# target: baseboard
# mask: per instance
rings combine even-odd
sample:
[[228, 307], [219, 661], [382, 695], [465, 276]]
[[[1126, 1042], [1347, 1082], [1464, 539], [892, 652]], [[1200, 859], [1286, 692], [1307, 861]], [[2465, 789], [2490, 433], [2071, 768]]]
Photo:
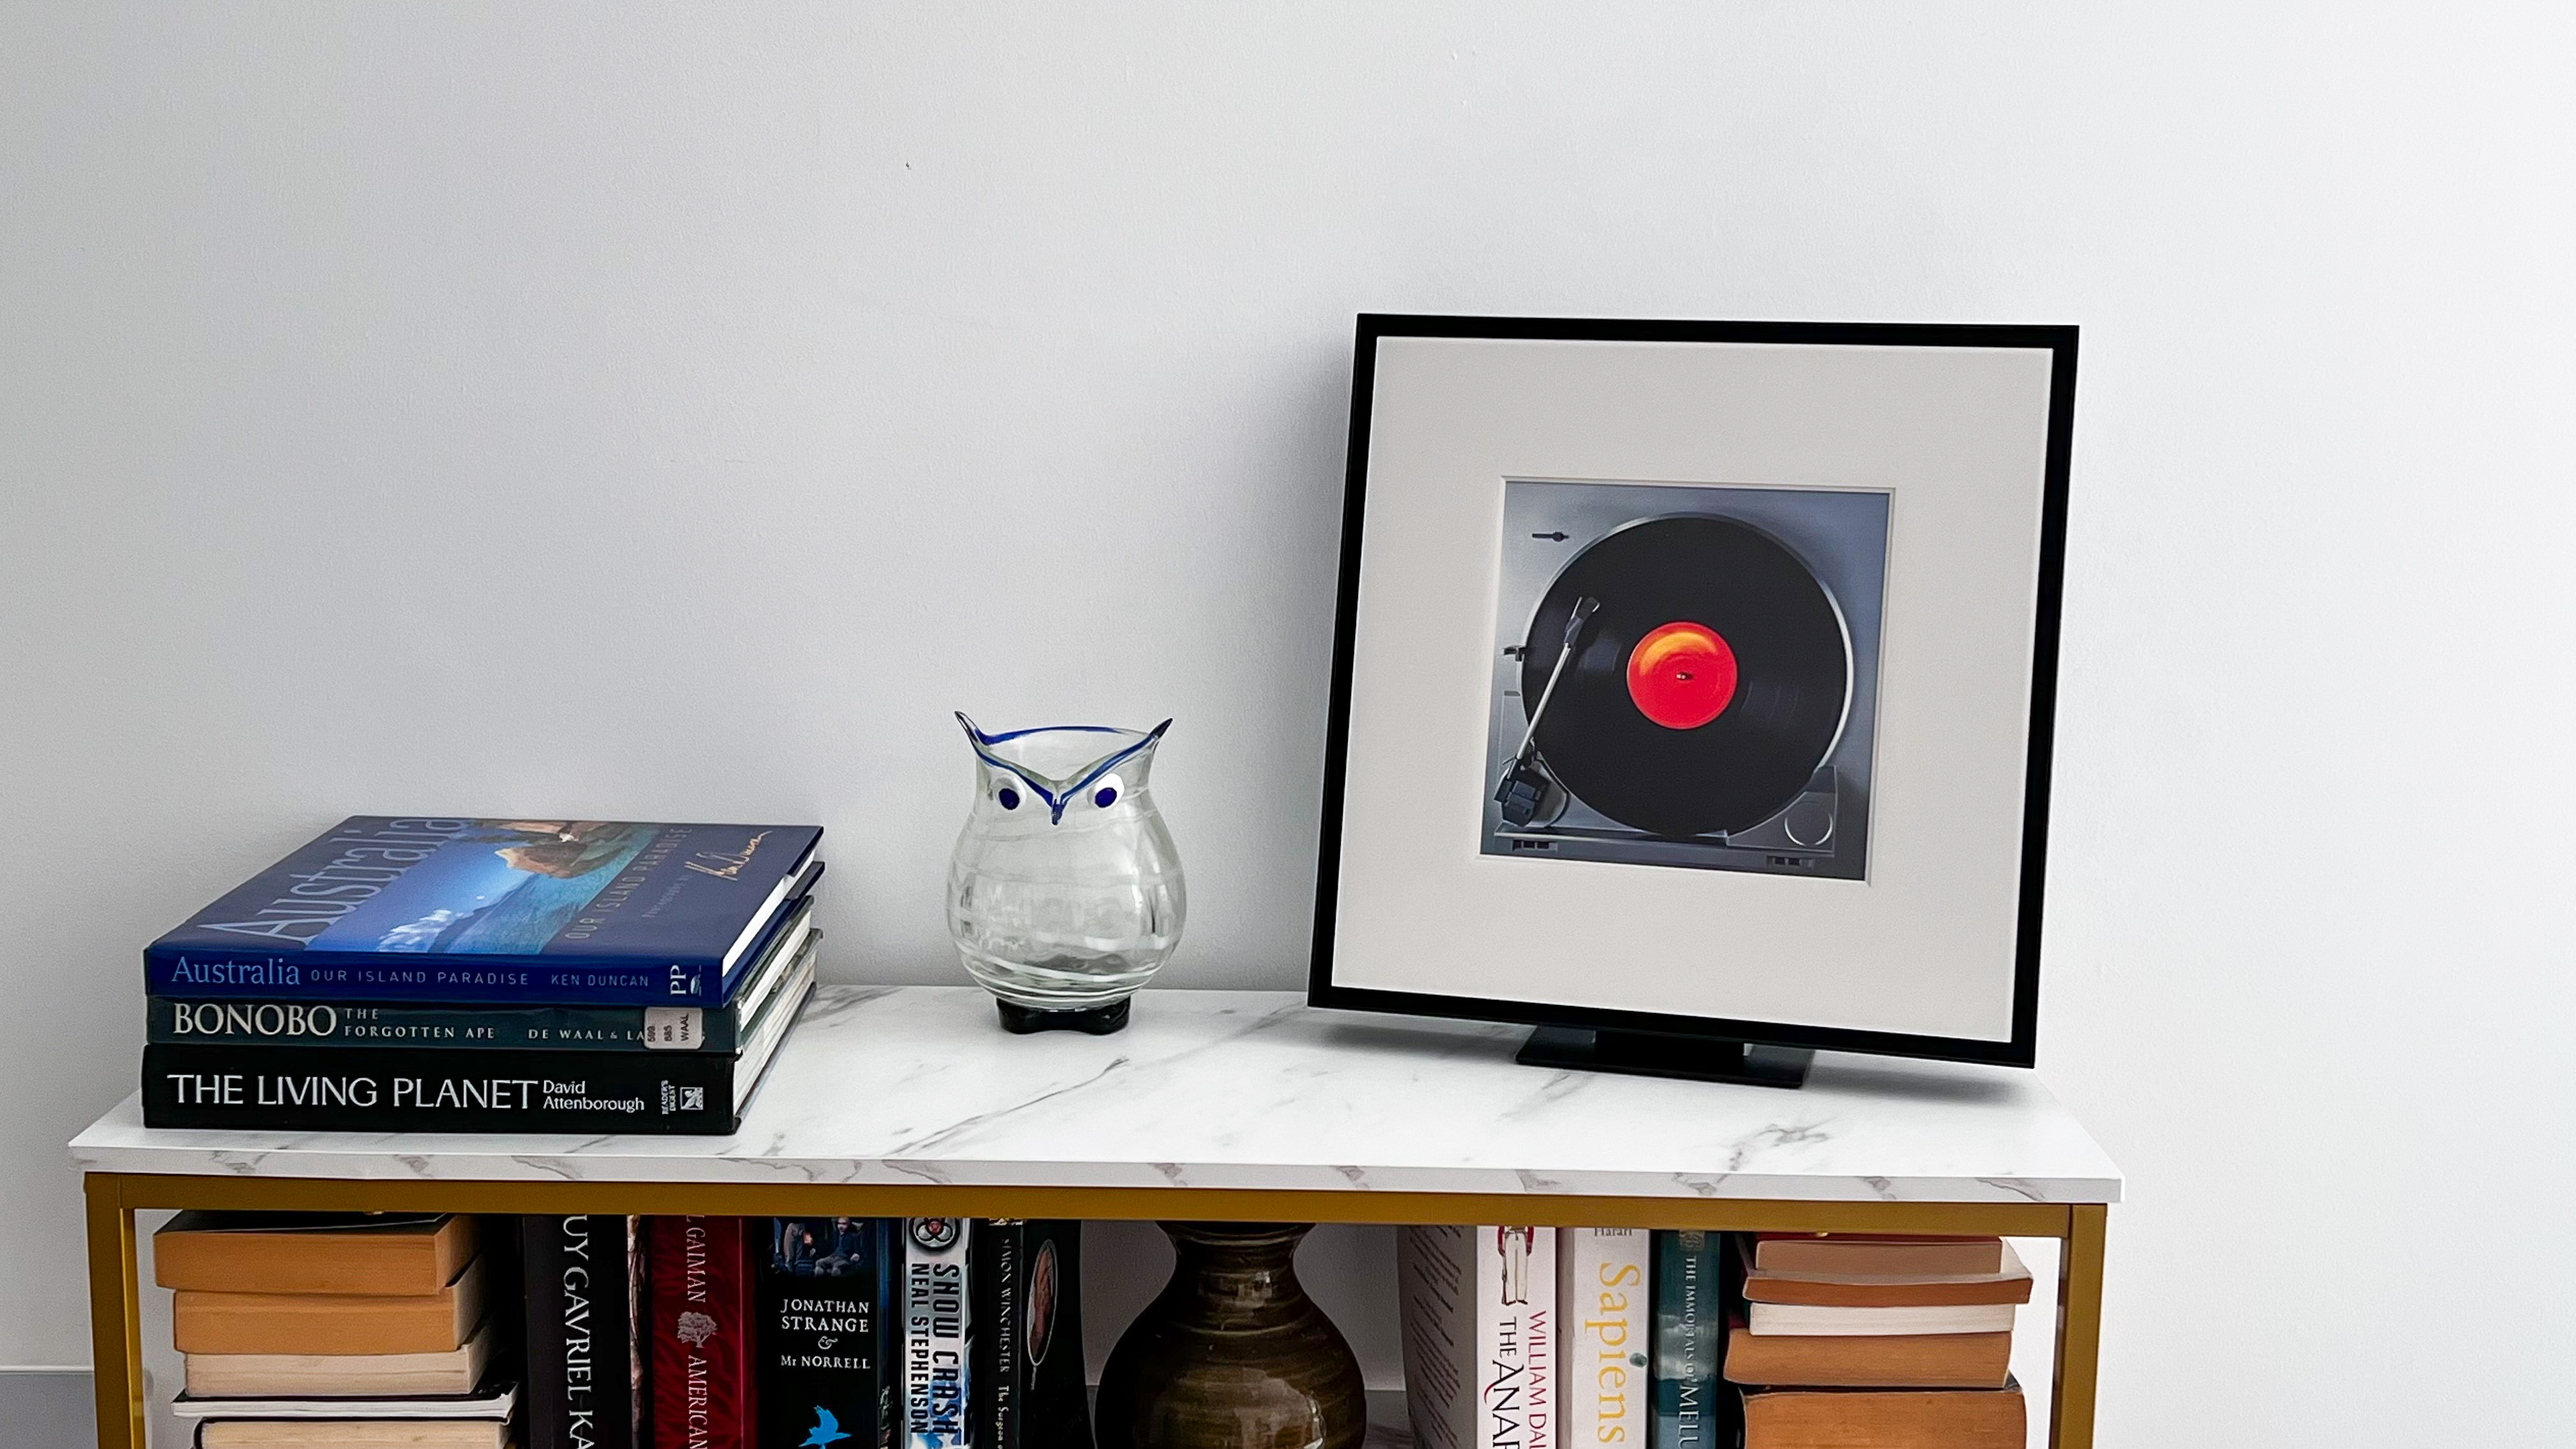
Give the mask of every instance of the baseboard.
[[92, 1373], [84, 1368], [0, 1367], [0, 1426], [5, 1426], [5, 1442], [13, 1449], [89, 1449], [96, 1444]]

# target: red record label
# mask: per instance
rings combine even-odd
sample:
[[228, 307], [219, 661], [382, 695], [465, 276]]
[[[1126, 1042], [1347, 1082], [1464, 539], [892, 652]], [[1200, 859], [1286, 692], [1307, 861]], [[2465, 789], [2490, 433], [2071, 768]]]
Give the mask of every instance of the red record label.
[[1630, 654], [1626, 668], [1626, 690], [1639, 711], [1656, 724], [1674, 730], [1695, 729], [1717, 718], [1735, 698], [1739, 670], [1732, 648], [1714, 631], [1693, 622], [1677, 621], [1659, 626], [1642, 637]]

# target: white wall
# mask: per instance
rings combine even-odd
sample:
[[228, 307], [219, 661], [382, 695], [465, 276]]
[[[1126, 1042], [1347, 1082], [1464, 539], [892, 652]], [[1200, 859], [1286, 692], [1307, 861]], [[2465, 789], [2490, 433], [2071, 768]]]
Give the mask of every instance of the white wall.
[[2568, 626], [2571, 39], [2564, 7], [1752, 4], [1205, 7], [78, 6], [10, 0], [0, 40], [0, 993], [0, 1363], [85, 1359], [75, 1183], [57, 1144], [129, 1087], [142, 941], [340, 811], [409, 808], [824, 820], [836, 844], [829, 922], [842, 978], [954, 980], [935, 901], [968, 776], [947, 709], [998, 721], [1178, 716], [1158, 784], [1192, 872], [1193, 922], [1172, 986], [1293, 985], [1303, 957], [1350, 314], [1363, 310], [2080, 322], [2085, 328], [2042, 1069], [2133, 1175], [2114, 1226], [2102, 1413], [2106, 1445], [2568, 1441], [2570, 1317], [2567, 871]]

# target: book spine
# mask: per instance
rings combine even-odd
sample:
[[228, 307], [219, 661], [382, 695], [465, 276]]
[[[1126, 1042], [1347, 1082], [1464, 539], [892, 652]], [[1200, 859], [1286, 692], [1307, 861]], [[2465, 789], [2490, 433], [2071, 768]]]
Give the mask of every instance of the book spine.
[[1657, 1231], [1653, 1233], [1655, 1276], [1653, 1303], [1653, 1449], [1728, 1449], [1733, 1443], [1730, 1415], [1721, 1403], [1718, 1375], [1725, 1323], [1721, 1280], [1725, 1235], [1698, 1231]]
[[978, 1220], [970, 1256], [973, 1334], [970, 1355], [970, 1443], [977, 1449], [1090, 1449], [1092, 1439], [1084, 1370], [1080, 1305], [1080, 1223], [1076, 1220]]
[[733, 1007], [659, 1006], [587, 1007], [304, 1002], [247, 997], [205, 1001], [153, 998], [147, 1001], [147, 1043], [192, 1045], [267, 1045], [619, 1051], [690, 1051], [721, 1055], [739, 1050], [738, 1017]]
[[846, 1449], [890, 1449], [898, 1409], [893, 1336], [894, 1224], [884, 1219], [778, 1218], [758, 1220], [767, 1231], [766, 1259], [761, 1276], [759, 1354], [759, 1449], [799, 1449], [815, 1445], [839, 1445]]
[[636, 1449], [658, 1449], [653, 1432], [650, 1369], [652, 1354], [650, 1276], [646, 1226], [649, 1220], [638, 1215], [624, 1218], [627, 1259], [627, 1410]]
[[629, 1390], [627, 1219], [619, 1215], [523, 1216], [520, 1220], [525, 1289], [527, 1449], [635, 1449]]
[[907, 1449], [960, 1449], [969, 1444], [971, 1313], [968, 1270], [973, 1233], [970, 1219], [916, 1218], [904, 1221], [904, 1443]]
[[973, 1337], [969, 1371], [972, 1405], [970, 1440], [975, 1449], [1022, 1449], [1027, 1387], [1013, 1330], [1024, 1310], [1024, 1262], [1028, 1233], [1025, 1219], [977, 1220], [970, 1260], [972, 1319], [985, 1330]]
[[729, 975], [714, 961], [606, 961], [567, 956], [558, 958], [410, 956], [398, 953], [280, 952], [242, 949], [153, 947], [144, 956], [147, 996], [198, 1000], [260, 999], [315, 1002], [363, 1001], [496, 1002], [517, 1004], [721, 1006], [739, 970]]
[[1476, 1363], [1474, 1230], [1448, 1224], [1403, 1227], [1398, 1236], [1397, 1270], [1401, 1321], [1401, 1352], [1408, 1416], [1416, 1444], [1423, 1449], [1464, 1449], [1476, 1412], [1472, 1388], [1479, 1375]]
[[757, 1421], [752, 1268], [745, 1236], [746, 1218], [686, 1216], [647, 1218], [651, 1413], [652, 1449], [752, 1449]]
[[1650, 1371], [1651, 1236], [1646, 1230], [1627, 1228], [1580, 1228], [1559, 1230], [1559, 1345], [1564, 1443], [1573, 1449], [1601, 1445], [1645, 1445]]
[[1545, 1227], [1511, 1225], [1474, 1228], [1478, 1415], [1475, 1449], [1556, 1449], [1559, 1442], [1556, 1403], [1556, 1230]]
[[675, 1053], [518, 1052], [428, 1049], [371, 1050], [288, 1047], [188, 1046], [163, 1044], [145, 1048], [141, 1097], [146, 1126], [254, 1130], [533, 1132], [727, 1134], [735, 1130], [736, 1057]]

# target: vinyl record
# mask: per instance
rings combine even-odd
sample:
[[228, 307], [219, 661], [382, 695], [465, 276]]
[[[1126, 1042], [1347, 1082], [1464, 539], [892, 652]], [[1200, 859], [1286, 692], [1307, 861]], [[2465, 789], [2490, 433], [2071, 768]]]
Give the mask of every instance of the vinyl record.
[[1678, 837], [1745, 830], [1791, 804], [1840, 736], [1851, 685], [1850, 645], [1835, 601], [1809, 568], [1783, 545], [1749, 525], [1714, 516], [1676, 515], [1630, 523], [1587, 546], [1551, 583], [1531, 621], [1521, 671], [1523, 709], [1535, 709], [1564, 648], [1566, 626], [1579, 599], [1599, 600], [1542, 713], [1536, 734], [1538, 756], [1567, 791], [1604, 816], [1650, 834]]

